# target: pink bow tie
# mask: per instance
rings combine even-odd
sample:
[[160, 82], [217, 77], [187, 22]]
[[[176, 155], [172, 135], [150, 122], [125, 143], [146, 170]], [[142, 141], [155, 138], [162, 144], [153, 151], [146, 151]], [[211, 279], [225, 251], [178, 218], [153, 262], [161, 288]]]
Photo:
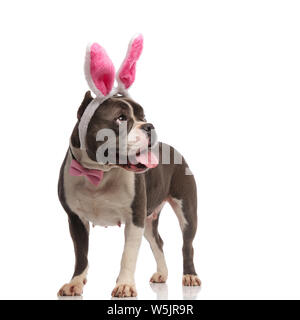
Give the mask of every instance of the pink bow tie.
[[71, 163], [69, 171], [70, 175], [75, 176], [86, 176], [86, 177], [92, 184], [96, 186], [99, 184], [103, 177], [103, 173], [104, 174], [102, 170], [97, 170], [84, 168], [79, 162], [73, 159]]

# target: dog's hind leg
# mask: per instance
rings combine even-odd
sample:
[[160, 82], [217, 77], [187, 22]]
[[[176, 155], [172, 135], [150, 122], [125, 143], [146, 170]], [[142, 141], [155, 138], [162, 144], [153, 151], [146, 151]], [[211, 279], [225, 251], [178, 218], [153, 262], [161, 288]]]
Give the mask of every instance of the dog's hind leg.
[[168, 201], [172, 207], [177, 217], [182, 231], [183, 239], [183, 246], [182, 250], [183, 256], [183, 277], [182, 281], [183, 285], [188, 286], [200, 286], [201, 282], [196, 273], [193, 260], [194, 250], [192, 244], [196, 233], [197, 227], [197, 209], [196, 198], [192, 196], [185, 195], [184, 199], [180, 200], [172, 197], [169, 198]]
[[78, 296], [82, 294], [84, 285], [86, 284], [86, 279], [88, 267], [88, 257], [87, 259], [88, 252], [89, 230], [89, 222], [83, 222], [78, 216], [73, 213], [71, 215], [69, 212], [69, 227], [71, 236], [73, 240], [75, 255], [75, 268], [73, 276], [70, 282], [62, 286], [58, 293], [58, 296]]
[[144, 235], [146, 239], [147, 239], [149, 243], [155, 258], [157, 265], [157, 271], [151, 276], [150, 282], [157, 283], [162, 283], [166, 282], [168, 275], [168, 271], [164, 255], [163, 248], [163, 241], [160, 236], [158, 232], [158, 226], [160, 211], [157, 215], [156, 213], [154, 217], [147, 217], [146, 219]]

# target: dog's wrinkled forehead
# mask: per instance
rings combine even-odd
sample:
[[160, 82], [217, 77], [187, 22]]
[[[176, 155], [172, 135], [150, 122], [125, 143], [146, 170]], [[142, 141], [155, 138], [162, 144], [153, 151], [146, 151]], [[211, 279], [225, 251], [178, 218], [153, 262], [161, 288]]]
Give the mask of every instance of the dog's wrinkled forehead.
[[121, 116], [125, 116], [128, 122], [140, 121], [144, 121], [145, 117], [143, 108], [137, 103], [131, 99], [126, 97], [113, 97], [103, 102], [97, 109], [90, 122], [96, 125], [102, 121], [114, 121]]

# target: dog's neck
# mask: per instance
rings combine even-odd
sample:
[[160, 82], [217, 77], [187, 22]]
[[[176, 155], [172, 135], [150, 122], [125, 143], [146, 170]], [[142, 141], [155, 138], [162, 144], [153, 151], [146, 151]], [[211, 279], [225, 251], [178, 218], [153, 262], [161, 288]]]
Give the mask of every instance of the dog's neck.
[[[70, 147], [68, 153], [67, 167], [68, 173], [72, 162], [72, 159], [78, 162], [86, 169], [102, 170], [104, 173], [103, 177], [100, 183], [96, 186], [92, 184], [86, 177], [83, 181], [84, 183], [84, 188], [86, 188], [91, 192], [95, 192], [100, 190], [104, 190], [108, 187], [116, 184], [119, 185], [121, 181], [126, 181], [126, 186], [128, 181], [133, 181], [134, 173], [123, 169], [117, 166], [107, 166], [99, 164], [91, 160], [86, 153], [87, 152], [83, 152], [78, 148], [74, 148], [70, 143]], [[107, 170], [103, 170], [104, 167]]]
[[113, 167], [112, 166], [104, 165], [90, 159], [85, 149], [75, 148], [70, 141], [70, 145], [69, 145], [71, 153], [77, 162], [78, 161], [84, 168], [88, 169], [101, 170], [105, 172], [106, 172], [110, 171]]

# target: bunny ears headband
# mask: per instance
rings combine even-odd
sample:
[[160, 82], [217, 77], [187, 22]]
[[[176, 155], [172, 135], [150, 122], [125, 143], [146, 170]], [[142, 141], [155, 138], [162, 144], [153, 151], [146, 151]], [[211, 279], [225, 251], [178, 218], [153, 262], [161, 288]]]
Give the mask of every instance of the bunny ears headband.
[[[85, 110], [80, 120], [79, 127], [78, 125], [81, 149], [85, 149], [85, 139], [88, 125], [93, 115], [99, 106], [101, 104], [116, 93], [120, 93], [128, 97], [128, 90], [134, 81], [135, 79], [136, 67], [136, 63], [140, 56], [143, 48], [143, 36], [140, 34], [133, 38], [129, 44], [128, 50], [125, 58], [116, 76], [115, 73], [115, 69], [113, 64], [106, 52], [99, 44], [95, 43], [87, 47], [85, 62], [85, 76], [89, 86], [92, 91], [97, 97], [93, 100], [92, 100]], [[117, 80], [117, 87], [113, 87], [115, 79]]]

